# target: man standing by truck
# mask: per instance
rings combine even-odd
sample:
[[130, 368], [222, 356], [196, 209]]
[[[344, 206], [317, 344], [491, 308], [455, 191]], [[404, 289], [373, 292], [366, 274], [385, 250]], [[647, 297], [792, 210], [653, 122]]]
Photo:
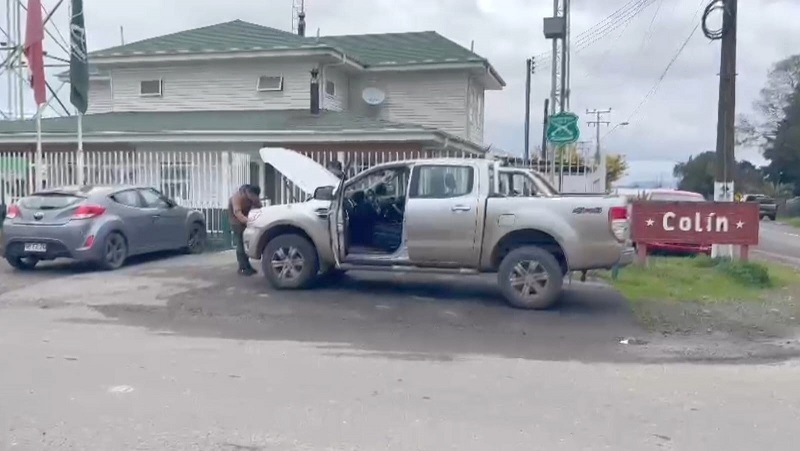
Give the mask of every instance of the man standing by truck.
[[257, 186], [246, 184], [241, 186], [237, 192], [229, 199], [228, 216], [236, 247], [236, 254], [238, 266], [238, 273], [241, 275], [250, 276], [257, 272], [251, 265], [244, 249], [243, 236], [244, 231], [247, 225], [247, 220], [249, 212], [254, 208], [261, 208], [261, 204], [259, 198], [261, 189]]

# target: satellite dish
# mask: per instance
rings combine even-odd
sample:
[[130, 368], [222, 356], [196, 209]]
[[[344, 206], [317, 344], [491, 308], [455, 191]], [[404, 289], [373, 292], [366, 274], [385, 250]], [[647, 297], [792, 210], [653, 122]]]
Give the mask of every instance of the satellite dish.
[[379, 105], [384, 102], [386, 96], [384, 92], [378, 88], [372, 87], [366, 87], [362, 92], [362, 97], [365, 102], [370, 105]]

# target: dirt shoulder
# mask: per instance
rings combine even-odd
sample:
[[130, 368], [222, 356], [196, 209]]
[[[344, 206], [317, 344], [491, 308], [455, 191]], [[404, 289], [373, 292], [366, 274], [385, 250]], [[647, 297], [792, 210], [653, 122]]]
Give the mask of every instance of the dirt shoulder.
[[800, 331], [800, 270], [773, 262], [721, 262], [706, 258], [649, 258], [648, 268], [631, 266], [621, 270], [615, 281], [608, 272], [598, 275], [622, 293], [628, 300], [640, 323], [651, 332], [664, 335], [706, 335], [723, 334], [746, 340], [758, 340], [796, 337]]

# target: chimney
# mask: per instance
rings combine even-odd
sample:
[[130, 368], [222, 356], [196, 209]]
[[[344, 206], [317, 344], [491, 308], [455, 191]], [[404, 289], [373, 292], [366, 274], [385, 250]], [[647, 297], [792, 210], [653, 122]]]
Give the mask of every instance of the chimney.
[[304, 11], [302, 10], [298, 13], [298, 17], [297, 32], [299, 36], [304, 37], [305, 35], [306, 24], [305, 19], [306, 15]]
[[319, 75], [319, 70], [315, 68], [311, 70], [310, 93], [310, 113], [317, 116], [320, 112], [320, 91], [318, 75]]

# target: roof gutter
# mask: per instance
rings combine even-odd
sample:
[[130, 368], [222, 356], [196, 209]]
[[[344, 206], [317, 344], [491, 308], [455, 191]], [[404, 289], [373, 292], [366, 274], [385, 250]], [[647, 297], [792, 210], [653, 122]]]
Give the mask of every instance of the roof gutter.
[[507, 85], [505, 81], [488, 61], [458, 62], [425, 61], [424, 60], [410, 64], [383, 64], [365, 67], [365, 72], [387, 72], [439, 70], [464, 70], [479, 69], [487, 75], [496, 83], [498, 88], [501, 89]]
[[264, 48], [232, 49], [224, 51], [215, 50], [201, 51], [163, 52], [154, 52], [114, 53], [107, 55], [90, 55], [92, 65], [99, 67], [133, 65], [144, 63], [168, 63], [194, 61], [202, 62], [213, 61], [223, 61], [235, 59], [274, 58], [282, 57], [287, 58], [329, 56], [338, 60], [347, 59], [347, 64], [359, 69], [364, 69], [363, 65], [351, 58], [345, 58], [345, 54], [336, 48], [325, 46], [309, 46], [305, 48]]
[[[421, 129], [383, 129], [374, 131], [364, 130], [344, 130], [332, 132], [302, 131], [265, 131], [261, 130], [245, 131], [166, 131], [144, 132], [85, 132], [83, 137], [85, 143], [113, 143], [128, 142], [133, 143], [156, 142], [247, 142], [262, 143], [266, 142], [279, 143], [341, 143], [364, 142], [438, 142], [441, 138], [433, 131]], [[0, 133], [0, 144], [36, 144], [36, 134], [31, 132], [24, 133]], [[73, 131], [68, 133], [43, 133], [42, 138], [43, 143], [73, 143], [77, 140]]]

